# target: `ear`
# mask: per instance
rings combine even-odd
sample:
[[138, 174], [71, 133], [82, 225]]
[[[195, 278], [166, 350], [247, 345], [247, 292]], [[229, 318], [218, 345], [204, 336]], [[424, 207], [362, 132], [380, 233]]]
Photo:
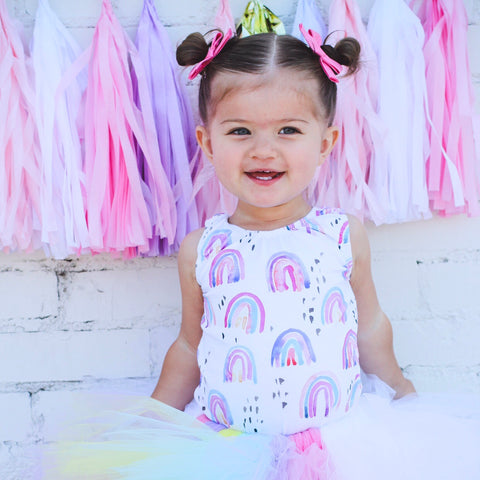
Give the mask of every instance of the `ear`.
[[213, 154], [210, 136], [206, 127], [202, 125], [198, 125], [196, 128], [196, 138], [198, 143], [208, 160], [212, 162]]
[[321, 147], [320, 157], [320, 161], [319, 165], [323, 164], [326, 159], [331, 152], [335, 145], [339, 137], [339, 128], [336, 126], [330, 126], [326, 130], [322, 140]]

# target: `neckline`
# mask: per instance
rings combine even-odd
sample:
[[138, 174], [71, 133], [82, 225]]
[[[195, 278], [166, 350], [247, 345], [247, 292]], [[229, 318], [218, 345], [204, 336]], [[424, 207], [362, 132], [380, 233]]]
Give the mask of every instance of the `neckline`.
[[300, 218], [293, 222], [271, 229], [250, 229], [234, 224], [230, 223], [228, 214], [225, 213], [224, 216], [225, 220], [230, 228], [233, 228], [245, 232], [259, 233], [260, 232], [265, 233], [272, 232], [276, 232], [280, 230], [283, 230], [289, 227], [296, 227], [318, 210], [314, 205], [304, 216]]

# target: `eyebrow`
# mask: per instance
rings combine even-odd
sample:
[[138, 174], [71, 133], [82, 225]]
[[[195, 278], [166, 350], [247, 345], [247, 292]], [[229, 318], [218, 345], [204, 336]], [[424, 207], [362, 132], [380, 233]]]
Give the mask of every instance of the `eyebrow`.
[[[279, 119], [278, 122], [281, 123], [297, 122], [308, 123], [308, 121], [300, 118], [286, 118], [282, 119]], [[232, 119], [228, 119], [224, 120], [219, 124], [234, 123], [249, 123], [249, 121], [245, 119], [238, 118], [234, 118]]]

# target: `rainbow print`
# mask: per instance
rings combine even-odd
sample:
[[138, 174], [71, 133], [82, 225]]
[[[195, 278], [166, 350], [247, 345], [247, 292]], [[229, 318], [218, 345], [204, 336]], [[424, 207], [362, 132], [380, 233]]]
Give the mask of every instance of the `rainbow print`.
[[345, 412], [348, 412], [354, 404], [360, 395], [362, 391], [362, 384], [360, 376], [360, 374], [357, 374], [355, 378], [349, 394], [348, 401], [345, 408]]
[[[298, 222], [301, 227], [306, 231], [306, 233], [310, 234], [313, 232], [324, 232], [324, 230], [320, 228], [320, 225], [306, 218], [305, 218], [303, 219], [302, 219]], [[294, 223], [286, 226], [287, 230], [294, 231], [299, 230], [296, 223]]]
[[202, 246], [201, 251], [201, 258], [205, 259], [209, 258], [212, 254], [216, 255], [223, 249], [227, 246], [231, 244], [231, 231], [227, 229], [221, 229], [219, 230], [214, 230], [205, 240]]
[[201, 323], [201, 327], [203, 328], [207, 328], [211, 325], [216, 323], [216, 322], [213, 310], [209, 301], [205, 296], [204, 299], [204, 312], [202, 316]]
[[239, 327], [247, 333], [253, 333], [258, 330], [259, 333], [263, 332], [265, 323], [265, 310], [263, 304], [257, 296], [251, 293], [240, 293], [231, 299], [227, 307], [225, 315], [225, 328]]
[[334, 287], [329, 290], [325, 296], [322, 306], [322, 313], [321, 318], [323, 324], [331, 324], [337, 321], [344, 323], [346, 322], [346, 312], [347, 306], [343, 296], [343, 294], [339, 287]]
[[318, 374], [311, 377], [307, 382], [302, 391], [300, 399], [300, 416], [303, 418], [311, 418], [316, 417], [320, 410], [323, 409], [323, 416], [328, 417], [333, 410], [338, 407], [340, 400], [340, 393], [337, 385], [334, 379], [329, 375]]
[[310, 364], [316, 361], [316, 359], [310, 340], [306, 334], [300, 330], [291, 328], [285, 331], [280, 334], [273, 345], [271, 357], [271, 365], [277, 367], [301, 365], [305, 363]]
[[348, 281], [350, 278], [353, 267], [353, 259], [350, 259], [345, 263], [343, 272], [342, 273], [344, 279]]
[[238, 381], [236, 382], [252, 381], [257, 384], [257, 377], [255, 364], [252, 352], [248, 348], [241, 346], [235, 346], [230, 349], [227, 355], [224, 367], [224, 382], [228, 383]]
[[310, 282], [308, 274], [300, 259], [292, 253], [286, 252], [279, 252], [271, 257], [267, 265], [267, 281], [271, 292], [283, 292], [291, 288], [294, 291], [300, 291], [304, 288], [310, 288]]
[[359, 354], [357, 342], [357, 335], [353, 330], [349, 330], [346, 335], [342, 351], [343, 369], [348, 369], [359, 364]]
[[209, 282], [211, 288], [225, 283], [234, 283], [244, 278], [244, 261], [239, 251], [232, 249], [224, 249], [217, 254], [212, 261], [209, 273]]
[[345, 221], [342, 226], [340, 230], [338, 242], [339, 245], [346, 244], [349, 242], [350, 238], [350, 233], [349, 222]]
[[212, 419], [213, 419], [218, 423], [225, 425], [226, 427], [230, 427], [233, 423], [233, 420], [228, 405], [224, 396], [218, 391], [212, 390], [209, 394], [208, 400], [208, 404]]

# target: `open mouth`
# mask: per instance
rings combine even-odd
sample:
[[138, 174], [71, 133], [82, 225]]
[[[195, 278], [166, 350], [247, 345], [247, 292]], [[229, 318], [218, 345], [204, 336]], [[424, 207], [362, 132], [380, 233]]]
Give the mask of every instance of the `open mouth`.
[[256, 171], [246, 172], [247, 176], [248, 176], [253, 179], [260, 181], [270, 181], [279, 178], [283, 176], [284, 172], [280, 172], [267, 170], [258, 170]]

